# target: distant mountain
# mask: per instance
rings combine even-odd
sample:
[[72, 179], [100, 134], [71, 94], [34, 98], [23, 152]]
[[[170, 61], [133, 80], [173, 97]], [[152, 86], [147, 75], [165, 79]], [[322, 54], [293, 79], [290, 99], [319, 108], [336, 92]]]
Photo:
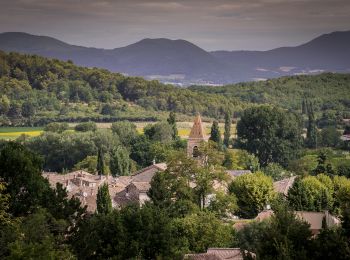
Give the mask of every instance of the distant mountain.
[[323, 35], [305, 44], [294, 47], [284, 47], [266, 51], [220, 51], [208, 52], [189, 42], [184, 40], [154, 39], [145, 39], [125, 47], [109, 50], [71, 45], [50, 37], [42, 36], [36, 36], [24, 33], [9, 32], [0, 34], [0, 49], [6, 51], [14, 51], [24, 53], [35, 54], [65, 60], [71, 60], [82, 66], [105, 68], [109, 70], [135, 76], [142, 76], [149, 79], [158, 79], [164, 82], [187, 84], [221, 84], [272, 78], [288, 75], [320, 73], [324, 71], [333, 72], [350, 72], [350, 31], [336, 32]]

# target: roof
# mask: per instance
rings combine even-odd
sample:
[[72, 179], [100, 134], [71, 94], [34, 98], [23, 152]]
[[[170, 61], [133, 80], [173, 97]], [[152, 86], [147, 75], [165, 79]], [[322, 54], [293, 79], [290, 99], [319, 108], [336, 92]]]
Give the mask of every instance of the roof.
[[133, 182], [129, 185], [134, 185], [137, 189], [138, 190], [141, 192], [147, 192], [150, 188], [151, 186], [149, 182]]
[[293, 176], [279, 181], [274, 182], [273, 185], [275, 191], [282, 194], [287, 195], [289, 190], [292, 186], [294, 183], [297, 176]]
[[209, 248], [206, 253], [194, 254], [189, 254], [185, 255], [185, 259], [198, 260], [243, 260], [243, 257], [241, 252], [239, 248]]
[[310, 229], [313, 230], [321, 230], [322, 228], [323, 219], [325, 218], [326, 223], [328, 227], [332, 227], [333, 226], [338, 225], [342, 222], [339, 219], [329, 213], [328, 211], [324, 212], [320, 212], [300, 211], [295, 211], [296, 216], [299, 217], [305, 221], [310, 224]]
[[250, 173], [252, 172], [249, 170], [227, 170], [225, 171], [233, 177], [238, 177], [238, 176]]
[[261, 212], [255, 217], [254, 221], [255, 220], [258, 221], [262, 221], [269, 218], [274, 214], [273, 210], [265, 210]]
[[133, 174], [131, 182], [151, 182], [151, 181], [153, 177], [158, 171], [162, 171], [166, 170], [167, 166], [166, 163], [160, 163], [158, 164], [154, 164], [140, 170]]
[[204, 140], [205, 136], [202, 124], [202, 122], [200, 114], [198, 114], [195, 118], [191, 131], [189, 135], [189, 139], [200, 139]]

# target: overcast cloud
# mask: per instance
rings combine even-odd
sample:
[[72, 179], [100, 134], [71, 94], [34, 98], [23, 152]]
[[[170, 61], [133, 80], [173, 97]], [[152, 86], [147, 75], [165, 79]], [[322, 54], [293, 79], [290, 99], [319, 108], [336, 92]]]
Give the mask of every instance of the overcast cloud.
[[100, 1], [86, 0], [0, 0], [0, 32], [13, 31], [20, 31], [35, 34], [51, 36], [72, 44], [105, 48], [121, 47], [145, 38], [159, 38], [184, 39], [188, 40], [207, 50], [216, 50], [220, 49], [231, 50], [247, 49], [254, 50], [264, 50], [282, 46], [293, 46], [307, 41], [321, 34], [339, 30], [350, 30], [350, 0], [200, 0], [179, 0], [169, 1], [153, 0], [149, 1], [143, 0], [104, 0]]

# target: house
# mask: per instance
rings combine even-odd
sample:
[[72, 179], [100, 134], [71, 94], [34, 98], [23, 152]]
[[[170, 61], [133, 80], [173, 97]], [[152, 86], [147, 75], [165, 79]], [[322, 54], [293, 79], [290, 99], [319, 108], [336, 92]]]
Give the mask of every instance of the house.
[[274, 190], [278, 193], [280, 193], [286, 196], [287, 196], [289, 190], [293, 185], [297, 177], [298, 176], [291, 176], [291, 177], [278, 181], [274, 182], [273, 184]]
[[238, 248], [208, 248], [207, 252], [206, 253], [192, 254], [188, 254], [184, 256], [184, 259], [191, 260], [243, 260], [243, 256], [240, 249]]
[[[322, 229], [324, 224], [328, 227], [332, 227], [340, 225], [341, 223], [340, 219], [332, 215], [327, 211], [323, 212], [300, 211], [295, 211], [294, 213], [296, 217], [306, 222], [310, 225], [310, 229], [313, 235], [315, 235], [319, 234]], [[268, 219], [274, 214], [273, 210], [265, 210], [261, 212], [254, 219], [249, 221], [245, 220], [242, 221], [238, 221], [234, 226], [236, 230], [240, 230], [244, 228], [244, 226], [245, 226], [253, 221], [255, 221], [259, 222]]]

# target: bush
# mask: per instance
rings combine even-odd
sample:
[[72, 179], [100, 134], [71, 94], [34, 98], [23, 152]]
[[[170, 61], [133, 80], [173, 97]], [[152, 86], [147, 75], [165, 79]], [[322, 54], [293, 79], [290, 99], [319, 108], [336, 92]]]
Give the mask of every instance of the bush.
[[79, 124], [75, 126], [75, 131], [82, 132], [92, 131], [96, 131], [97, 130], [97, 126], [95, 122], [94, 122], [88, 121], [90, 122], [84, 122]]

